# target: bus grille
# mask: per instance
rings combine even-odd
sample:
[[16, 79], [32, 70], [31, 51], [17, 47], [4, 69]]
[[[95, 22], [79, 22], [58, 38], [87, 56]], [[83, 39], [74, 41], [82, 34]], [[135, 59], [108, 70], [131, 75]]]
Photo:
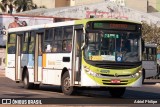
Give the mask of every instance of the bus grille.
[[135, 68], [142, 65], [142, 64], [141, 60], [140, 62], [118, 62], [104, 61], [94, 61], [86, 60], [87, 63], [92, 65], [96, 67], [108, 69], [128, 69]]
[[[105, 74], [101, 74], [102, 76], [115, 77], [114, 75]], [[130, 77], [132, 75], [118, 75], [118, 77]]]
[[105, 85], [127, 85], [127, 83], [102, 83]]
[[128, 80], [121, 80], [121, 82], [119, 83], [113, 83], [109, 82], [112, 80], [102, 80], [102, 83], [105, 85], [127, 85], [128, 84]]

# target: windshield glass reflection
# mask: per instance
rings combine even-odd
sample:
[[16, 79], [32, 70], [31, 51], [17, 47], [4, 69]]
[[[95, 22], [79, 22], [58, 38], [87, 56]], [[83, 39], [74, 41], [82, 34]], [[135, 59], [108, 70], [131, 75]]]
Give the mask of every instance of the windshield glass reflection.
[[95, 61], [97, 60], [99, 61], [104, 60], [108, 61], [123, 62], [136, 62], [140, 61], [139, 52], [139, 39], [140, 35], [139, 34], [129, 33], [115, 33], [103, 32], [99, 32], [97, 33], [88, 33], [87, 36], [87, 42], [85, 50], [85, 57], [87, 60], [91, 60]]

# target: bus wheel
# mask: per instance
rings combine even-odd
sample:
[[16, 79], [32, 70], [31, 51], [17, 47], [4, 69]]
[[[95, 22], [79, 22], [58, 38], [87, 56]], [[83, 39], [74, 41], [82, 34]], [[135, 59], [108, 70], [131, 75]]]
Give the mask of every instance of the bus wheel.
[[39, 89], [40, 85], [41, 84], [34, 84], [34, 89]]
[[74, 92], [74, 87], [72, 86], [70, 86], [70, 80], [69, 73], [67, 72], [65, 72], [62, 77], [62, 81], [61, 86], [62, 84], [62, 92], [67, 95], [72, 95]]
[[24, 75], [23, 84], [24, 88], [27, 89], [32, 89], [34, 85], [33, 83], [29, 83], [29, 77], [27, 73]]
[[142, 73], [142, 84], [144, 84], [145, 74], [145, 70], [143, 70]]
[[122, 97], [123, 96], [126, 89], [125, 87], [120, 87], [114, 88], [110, 87], [109, 90], [110, 93], [112, 97], [117, 97], [115, 98], [119, 97]]

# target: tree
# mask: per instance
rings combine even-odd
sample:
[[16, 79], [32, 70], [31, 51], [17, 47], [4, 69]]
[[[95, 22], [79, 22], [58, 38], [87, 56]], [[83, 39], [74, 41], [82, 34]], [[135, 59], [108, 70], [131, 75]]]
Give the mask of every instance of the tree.
[[12, 14], [14, 8], [16, 11], [17, 12], [21, 12], [29, 10], [36, 9], [37, 7], [37, 5], [32, 2], [34, 1], [30, 0], [2, 0], [0, 4], [0, 9], [1, 7], [2, 12], [11, 13]]
[[158, 50], [160, 50], [160, 26], [159, 28], [156, 24], [150, 25], [149, 25], [145, 22], [143, 22], [142, 25], [142, 36], [145, 41], [145, 42], [157, 44]]
[[9, 0], [2, 0], [0, 4], [0, 9], [1, 7], [2, 12], [7, 12], [7, 7], [9, 3]]
[[35, 9], [37, 7], [35, 4], [34, 5], [32, 0], [14, 0], [13, 4], [16, 6], [16, 11], [19, 12], [30, 10]]

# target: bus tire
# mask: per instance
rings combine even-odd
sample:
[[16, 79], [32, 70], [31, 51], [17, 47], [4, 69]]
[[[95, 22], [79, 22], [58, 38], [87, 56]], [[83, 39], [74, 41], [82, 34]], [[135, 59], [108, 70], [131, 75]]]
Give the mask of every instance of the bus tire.
[[112, 97], [118, 98], [123, 96], [125, 92], [126, 88], [124, 87], [115, 87], [117, 88], [113, 87], [111, 87], [110, 86], [109, 91]]
[[40, 85], [41, 84], [34, 84], [33, 88], [34, 86], [34, 89], [39, 89]]
[[23, 85], [25, 89], [31, 89], [35, 86], [34, 85], [33, 83], [29, 83], [29, 78], [28, 73], [25, 73], [23, 80]]
[[143, 68], [142, 75], [142, 84], [144, 84], [145, 76], [145, 70]]
[[70, 86], [70, 79], [69, 74], [70, 73], [66, 72], [62, 75], [62, 78], [61, 84], [62, 92], [66, 95], [70, 95], [74, 94], [74, 87], [72, 86]]

